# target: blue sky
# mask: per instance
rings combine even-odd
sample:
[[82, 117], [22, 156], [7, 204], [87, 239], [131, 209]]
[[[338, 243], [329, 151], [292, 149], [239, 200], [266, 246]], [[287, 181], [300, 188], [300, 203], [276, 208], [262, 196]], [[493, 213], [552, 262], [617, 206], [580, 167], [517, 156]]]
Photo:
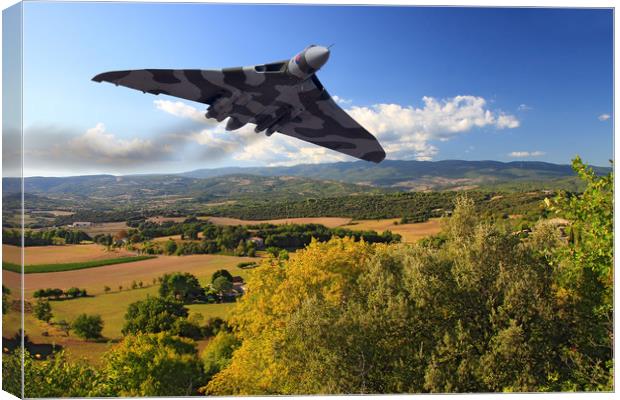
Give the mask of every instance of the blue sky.
[[28, 2], [24, 7], [24, 108], [26, 175], [64, 175], [94, 173], [133, 173], [172, 172], [232, 165], [279, 165], [352, 159], [278, 134], [267, 138], [243, 131], [230, 133], [197, 117], [207, 106], [163, 96], [146, 95], [129, 89], [90, 81], [93, 76], [103, 71], [141, 68], [208, 69], [257, 64], [289, 58], [309, 44], [335, 44], [329, 61], [318, 74], [328, 91], [339, 98], [343, 107], [380, 139], [390, 158], [408, 159], [530, 160], [567, 163], [578, 153], [589, 163], [606, 166], [613, 154], [612, 11], [606, 10], [303, 6], [210, 5], [205, 4], [53, 3]]

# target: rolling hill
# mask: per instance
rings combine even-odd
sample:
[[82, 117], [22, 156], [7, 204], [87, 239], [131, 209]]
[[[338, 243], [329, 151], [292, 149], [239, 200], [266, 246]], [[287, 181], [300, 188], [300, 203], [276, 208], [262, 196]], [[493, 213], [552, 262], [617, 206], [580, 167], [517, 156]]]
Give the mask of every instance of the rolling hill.
[[[48, 196], [53, 198], [71, 196], [93, 200], [103, 199], [134, 200], [149, 198], [163, 198], [169, 196], [182, 196], [202, 199], [241, 198], [254, 196], [273, 197], [323, 197], [373, 191], [377, 188], [406, 191], [451, 190], [490, 187], [517, 190], [525, 184], [556, 188], [573, 184], [575, 175], [570, 166], [539, 162], [464, 161], [456, 160], [434, 161], [409, 161], [387, 160], [378, 165], [361, 161], [320, 164], [310, 164], [287, 167], [235, 167], [197, 170], [178, 174], [144, 175], [128, 175], [122, 176], [100, 175], [62, 177], [27, 177], [24, 183], [26, 193]], [[19, 178], [3, 178], [3, 195], [19, 192], [20, 182]], [[594, 167], [596, 172], [602, 174], [610, 172], [610, 168]]]

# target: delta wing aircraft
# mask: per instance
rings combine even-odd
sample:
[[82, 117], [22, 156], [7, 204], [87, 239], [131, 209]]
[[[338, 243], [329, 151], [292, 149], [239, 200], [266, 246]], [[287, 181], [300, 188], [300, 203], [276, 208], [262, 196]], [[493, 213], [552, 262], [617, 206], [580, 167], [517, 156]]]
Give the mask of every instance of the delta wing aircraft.
[[327, 62], [331, 51], [327, 47], [311, 45], [290, 59], [261, 65], [213, 70], [188, 69], [184, 70], [162, 69], [153, 69], [114, 71], [102, 73], [94, 77], [93, 81], [100, 82], [104, 81], [157, 95], [164, 94], [209, 105], [205, 117], [215, 119], [219, 122], [227, 118], [226, 130], [236, 130], [248, 123], [256, 124], [255, 132], [265, 131], [268, 137], [277, 132], [343, 153], [361, 159], [378, 163], [385, 159], [385, 152], [375, 137], [338, 106], [316, 76], [316, 72]]

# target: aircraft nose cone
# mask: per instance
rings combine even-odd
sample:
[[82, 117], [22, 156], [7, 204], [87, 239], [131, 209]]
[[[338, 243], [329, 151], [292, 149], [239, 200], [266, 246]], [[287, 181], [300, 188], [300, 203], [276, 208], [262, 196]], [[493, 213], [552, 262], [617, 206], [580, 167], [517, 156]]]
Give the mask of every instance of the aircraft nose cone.
[[316, 46], [309, 48], [306, 52], [305, 57], [307, 62], [313, 69], [317, 70], [321, 68], [325, 64], [329, 58], [330, 52], [328, 48], [321, 46]]

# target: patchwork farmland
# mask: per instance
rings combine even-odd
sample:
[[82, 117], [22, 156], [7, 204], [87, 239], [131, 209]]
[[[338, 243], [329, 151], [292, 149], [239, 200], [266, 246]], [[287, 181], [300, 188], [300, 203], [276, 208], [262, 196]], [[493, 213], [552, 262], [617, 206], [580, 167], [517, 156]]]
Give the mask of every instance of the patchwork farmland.
[[[214, 271], [225, 269], [245, 279], [249, 271], [236, 267], [241, 263], [251, 263], [259, 261], [259, 257], [241, 257], [221, 254], [157, 255], [145, 260], [138, 260], [140, 246], [128, 251], [128, 247], [105, 246], [94, 243], [64, 245], [32, 246], [24, 248], [26, 269], [41, 266], [49, 267], [54, 265], [83, 264], [112, 261], [126, 257], [136, 258], [136, 261], [76, 270], [62, 270], [55, 272], [27, 273], [24, 277], [24, 293], [27, 306], [24, 323], [29, 338], [32, 342], [61, 345], [71, 359], [85, 358], [93, 365], [99, 364], [101, 354], [110, 348], [111, 344], [122, 337], [121, 331], [128, 305], [158, 294], [158, 278], [167, 273], [181, 272], [195, 275], [203, 286], [208, 286]], [[395, 224], [396, 219], [362, 220], [358, 221], [343, 217], [289, 218], [266, 220], [247, 220], [232, 218], [203, 216], [197, 219], [203, 221], [208, 220], [217, 226], [230, 227], [268, 223], [273, 225], [300, 224], [320, 224], [330, 228], [340, 227], [356, 231], [390, 231], [403, 235], [403, 241], [412, 242], [426, 235], [437, 233], [440, 228], [437, 220], [414, 224]], [[35, 318], [31, 310], [36, 301], [34, 294], [38, 289], [57, 288], [66, 291], [73, 286], [87, 291], [89, 296], [51, 301], [54, 322], [49, 324]], [[79, 314], [99, 314], [103, 321], [102, 339], [97, 341], [87, 341], [66, 333], [58, 327], [57, 321], [73, 321]], [[190, 317], [200, 314], [203, 319], [218, 317], [226, 320], [235, 303], [217, 303], [213, 304], [188, 304]], [[107, 223], [103, 222], [86, 228], [90, 235], [107, 234], [114, 235], [129, 228], [125, 223]], [[20, 264], [20, 247], [4, 244], [3, 249], [3, 259], [5, 263]], [[20, 275], [7, 269], [3, 270], [3, 282], [15, 293], [19, 293]], [[171, 240], [179, 244], [204, 240], [203, 232], [198, 232], [198, 240], [183, 239], [180, 234], [154, 238], [151, 242], [163, 244]], [[11, 308], [4, 318], [7, 333], [11, 331], [17, 332], [20, 326], [17, 310]], [[176, 217], [153, 217], [148, 220], [155, 223], [182, 223], [186, 218]], [[207, 341], [198, 339], [197, 344], [199, 348], [205, 347]], [[261, 250], [258, 255], [266, 255]]]

